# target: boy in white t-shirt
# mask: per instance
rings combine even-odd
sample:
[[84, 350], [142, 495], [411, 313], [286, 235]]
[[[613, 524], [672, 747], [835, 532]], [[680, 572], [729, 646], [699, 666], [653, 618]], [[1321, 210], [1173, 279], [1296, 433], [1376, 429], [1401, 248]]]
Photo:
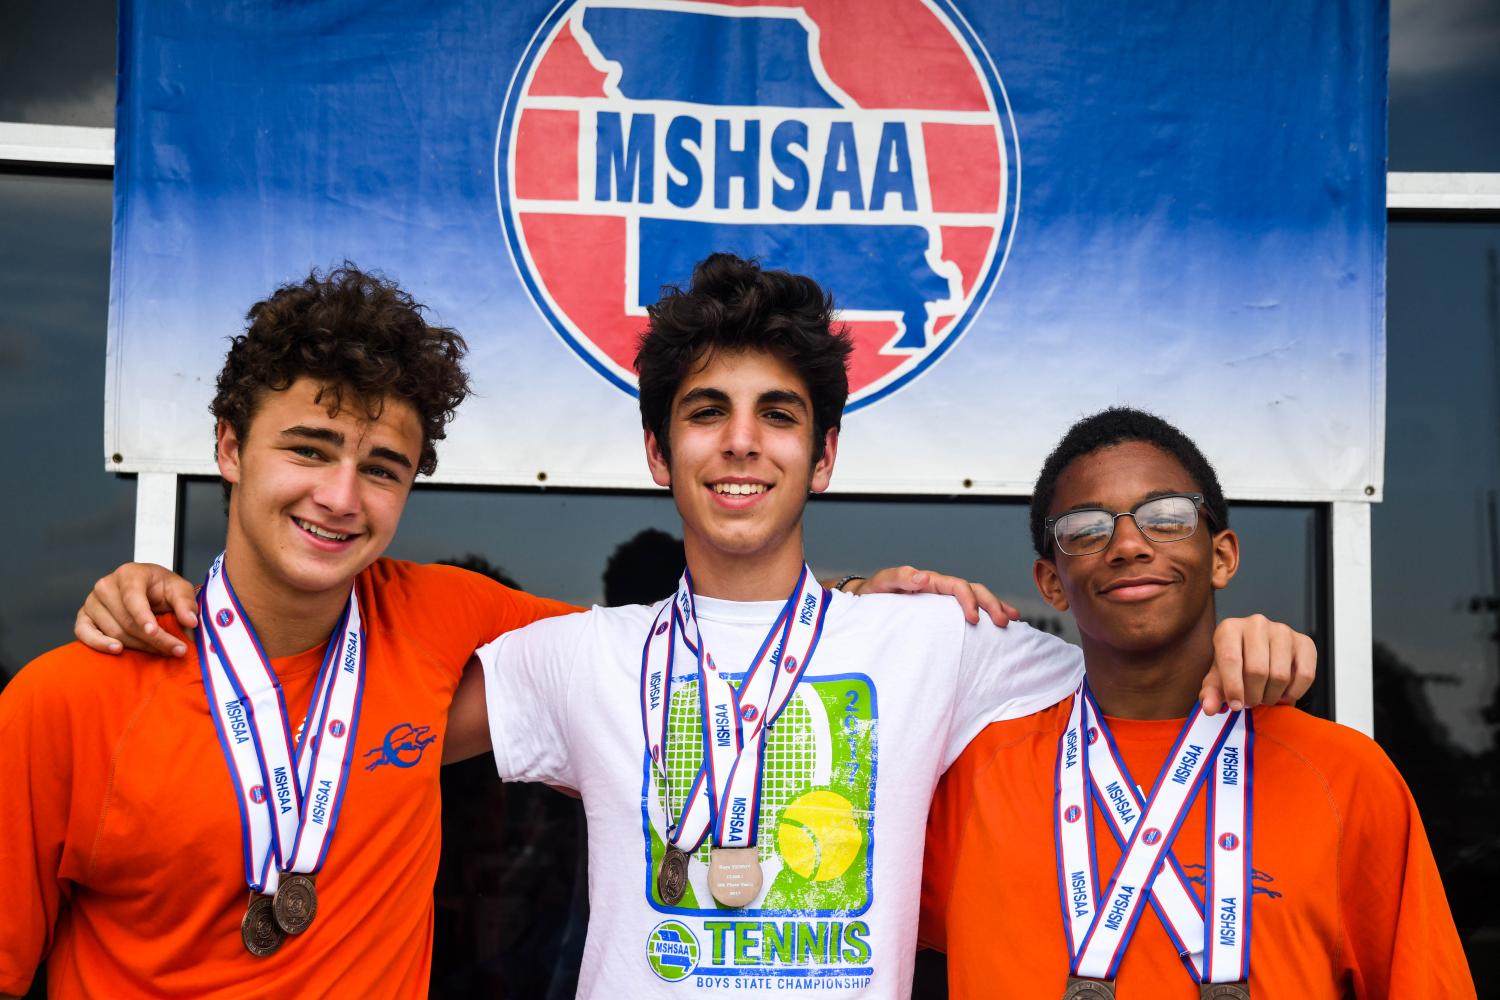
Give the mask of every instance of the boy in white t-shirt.
[[[700, 263], [688, 291], [672, 291], [653, 307], [637, 360], [647, 459], [655, 482], [671, 489], [682, 519], [688, 570], [676, 598], [650, 607], [598, 608], [507, 634], [478, 652], [484, 671], [469, 671], [450, 715], [448, 759], [483, 748], [460, 741], [478, 730], [480, 680], [500, 776], [570, 787], [581, 792], [588, 817], [591, 920], [579, 983], [580, 997], [717, 996], [741, 991], [836, 990], [846, 995], [905, 996], [912, 977], [924, 824], [935, 781], [987, 722], [1029, 714], [1068, 695], [1082, 676], [1079, 650], [1025, 625], [966, 624], [957, 603], [942, 597], [853, 596], [820, 588], [804, 568], [802, 515], [807, 496], [830, 485], [846, 393], [849, 341], [831, 328], [831, 304], [815, 282], [721, 254]], [[1242, 623], [1225, 623], [1218, 638], [1239, 649]], [[1274, 682], [1263, 697], [1277, 701], [1283, 686]]]

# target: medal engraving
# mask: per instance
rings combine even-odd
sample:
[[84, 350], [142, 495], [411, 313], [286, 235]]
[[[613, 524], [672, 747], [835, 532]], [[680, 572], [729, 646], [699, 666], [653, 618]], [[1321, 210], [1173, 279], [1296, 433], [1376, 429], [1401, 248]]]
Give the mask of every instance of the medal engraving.
[[1243, 981], [1218, 983], [1203, 983], [1200, 987], [1200, 1000], [1249, 1000], [1251, 995], [1248, 982]]
[[669, 845], [662, 859], [657, 876], [657, 887], [658, 893], [663, 902], [674, 906], [680, 902], [685, 894], [688, 883], [688, 875], [689, 859], [687, 854], [675, 846]]
[[242, 922], [242, 940], [247, 951], [258, 957], [266, 957], [275, 952], [283, 943], [285, 936], [274, 916], [272, 898], [255, 893], [252, 897]]
[[1062, 1000], [1113, 1000], [1116, 996], [1114, 980], [1099, 980], [1076, 977], [1069, 975]]
[[317, 895], [312, 877], [299, 873], [283, 873], [273, 900], [273, 914], [279, 929], [287, 934], [298, 934], [307, 930], [317, 913]]
[[708, 877], [710, 892], [718, 902], [728, 907], [741, 908], [750, 904], [760, 893], [763, 881], [757, 847], [735, 848], [713, 847], [711, 851]]

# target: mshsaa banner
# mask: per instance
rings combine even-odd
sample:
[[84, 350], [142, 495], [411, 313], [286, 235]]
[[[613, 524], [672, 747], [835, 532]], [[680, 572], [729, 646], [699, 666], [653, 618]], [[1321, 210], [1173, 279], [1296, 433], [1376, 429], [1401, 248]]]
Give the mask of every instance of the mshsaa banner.
[[1266, 5], [914, 0], [715, 2], [648, 0], [318, 2], [126, 0], [122, 4], [106, 456], [113, 469], [212, 472], [208, 403], [227, 337], [243, 329], [245, 308], [278, 284], [346, 259], [389, 274], [469, 338], [475, 389], [440, 452], [439, 482], [645, 487], [631, 360], [647, 305], [710, 251], [725, 249], [815, 276], [832, 291], [857, 344], [836, 488], [856, 492], [1026, 493], [1048, 448], [1075, 417], [1114, 403], [1142, 405], [1175, 420], [1212, 454], [1234, 497], [1369, 500], [1382, 489], [1386, 4], [1357, 1]]

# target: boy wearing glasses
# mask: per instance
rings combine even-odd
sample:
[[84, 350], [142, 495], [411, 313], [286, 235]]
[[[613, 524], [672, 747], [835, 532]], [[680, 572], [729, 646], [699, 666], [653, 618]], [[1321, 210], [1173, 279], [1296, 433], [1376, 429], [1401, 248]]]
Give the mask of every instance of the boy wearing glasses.
[[1123, 407], [1096, 414], [1073, 426], [1044, 464], [1030, 505], [1037, 587], [1054, 609], [1072, 612], [1082, 637], [1087, 678], [1072, 696], [1027, 718], [993, 724], [971, 743], [942, 781], [930, 814], [922, 905], [922, 941], [948, 953], [951, 996], [1059, 997], [1087, 1000], [1190, 997], [1473, 997], [1474, 990], [1420, 818], [1404, 782], [1376, 743], [1354, 731], [1278, 705], [1213, 717], [1197, 711], [1197, 680], [1213, 656], [1214, 592], [1227, 586], [1238, 566], [1239, 546], [1215, 472], [1193, 443], [1159, 417]]

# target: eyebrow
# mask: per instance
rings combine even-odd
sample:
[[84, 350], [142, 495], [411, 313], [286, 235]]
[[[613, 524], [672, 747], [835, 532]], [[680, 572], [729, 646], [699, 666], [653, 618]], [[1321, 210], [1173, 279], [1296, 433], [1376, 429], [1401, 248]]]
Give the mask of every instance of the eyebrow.
[[[342, 447], [346, 441], [343, 433], [329, 428], [310, 427], [305, 425], [297, 425], [284, 429], [280, 434], [281, 439], [304, 440], [312, 440]], [[413, 463], [409, 457], [397, 450], [378, 445], [371, 450], [371, 457], [389, 461], [407, 470], [413, 469]]]
[[[728, 405], [731, 401], [729, 395], [722, 390], [714, 387], [699, 387], [686, 392], [678, 404], [679, 408], [705, 403], [720, 405]], [[804, 411], [808, 409], [808, 402], [801, 394], [789, 389], [774, 389], [761, 393], [757, 398], [758, 405], [774, 405], [795, 407]]]
[[808, 408], [807, 400], [800, 394], [794, 391], [785, 389], [776, 389], [762, 393], [758, 398], [758, 402], [762, 405], [778, 405], [795, 407], [804, 410]]
[[[1148, 492], [1137, 501], [1132, 507], [1150, 500], [1167, 496], [1180, 496], [1189, 493], [1200, 492], [1195, 490], [1157, 489]], [[1096, 509], [1110, 511], [1109, 507], [1101, 501], [1093, 500], [1072, 505], [1058, 515], [1084, 510]]]
[[681, 408], [702, 403], [727, 404], [729, 400], [729, 395], [722, 390], [711, 387], [698, 387], [684, 394], [678, 405]]

